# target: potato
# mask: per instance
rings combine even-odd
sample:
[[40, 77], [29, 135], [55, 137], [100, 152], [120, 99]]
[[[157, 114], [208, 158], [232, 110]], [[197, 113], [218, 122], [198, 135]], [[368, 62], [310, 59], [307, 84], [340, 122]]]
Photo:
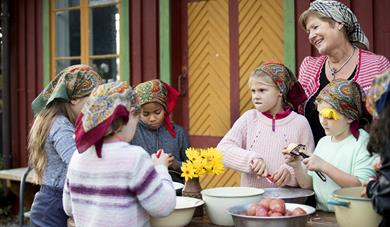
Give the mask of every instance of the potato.
[[293, 209], [291, 213], [292, 213], [292, 216], [297, 216], [307, 214], [305, 210], [299, 207], [295, 207], [297, 208]]
[[288, 152], [289, 152], [295, 148], [295, 147], [299, 145], [295, 143], [290, 143], [287, 147]]
[[283, 214], [278, 212], [274, 212], [269, 215], [269, 216], [273, 217], [278, 216], [283, 216]]
[[256, 215], [256, 211], [257, 205], [256, 204], [252, 204], [248, 209], [247, 211], [247, 215], [250, 216], [255, 216]]
[[256, 209], [256, 216], [268, 216], [268, 214], [269, 210], [267, 208], [260, 206], [259, 205]]
[[272, 199], [270, 198], [265, 198], [261, 200], [258, 204], [258, 205], [266, 208], [269, 209], [269, 206]]
[[285, 204], [284, 200], [280, 199], [272, 199], [270, 202], [270, 203], [269, 207], [272, 212], [275, 212], [283, 214], [286, 212]]

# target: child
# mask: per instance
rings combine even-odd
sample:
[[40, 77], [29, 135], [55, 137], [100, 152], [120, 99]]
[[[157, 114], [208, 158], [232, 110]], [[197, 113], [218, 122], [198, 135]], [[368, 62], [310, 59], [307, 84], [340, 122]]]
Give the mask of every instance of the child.
[[139, 106], [134, 92], [126, 82], [112, 82], [98, 87], [93, 91], [76, 122], [76, 142], [77, 150], [74, 154], [69, 165], [63, 199], [65, 212], [74, 218], [75, 226], [149, 226], [149, 216], [165, 216], [172, 212], [175, 206], [176, 197], [171, 178], [167, 172], [168, 155], [162, 152], [160, 157], [152, 156], [152, 161], [145, 150], [138, 146], [128, 144], [134, 135], [139, 118]]
[[32, 103], [32, 109], [35, 119], [29, 134], [29, 163], [35, 170], [37, 181], [41, 185], [40, 190], [35, 196], [31, 209], [30, 220], [31, 226], [67, 226], [67, 222], [68, 216], [64, 213], [62, 203], [62, 193], [68, 164], [73, 153], [76, 149], [74, 138], [74, 122], [84, 103], [94, 87], [102, 83], [101, 77], [90, 67], [85, 65], [75, 65], [67, 68], [60, 72], [56, 77], [41, 93]]
[[[317, 209], [325, 211], [334, 211], [333, 207], [328, 205], [327, 201], [335, 190], [344, 187], [360, 186], [362, 181], [366, 181], [371, 176], [375, 174], [371, 166], [371, 163], [374, 157], [370, 157], [366, 147], [368, 140], [368, 133], [358, 127], [359, 119], [363, 116], [364, 92], [356, 82], [339, 79], [331, 82], [320, 92], [316, 99], [317, 111], [318, 109], [320, 122], [325, 131], [326, 135], [319, 142], [312, 155], [308, 158], [303, 159], [302, 166], [298, 158], [291, 157], [288, 149], [282, 150], [286, 158], [286, 163], [293, 167], [297, 181], [300, 187], [314, 189], [317, 205]], [[322, 181], [313, 171], [320, 171], [327, 176], [326, 181]]]
[[[286, 185], [295, 186], [296, 182], [293, 176], [292, 168], [284, 164], [284, 158], [280, 151], [291, 142], [304, 144], [309, 148], [314, 148], [314, 143], [312, 133], [309, 125], [306, 119], [292, 110], [304, 101], [306, 97], [300, 85], [295, 77], [284, 65], [275, 63], [269, 63], [262, 65], [256, 69], [249, 78], [249, 85], [252, 96], [252, 102], [256, 108], [246, 112], [235, 122], [233, 126], [216, 147], [224, 153], [224, 163], [228, 167], [241, 172], [241, 186], [248, 186], [261, 188], [278, 186], [281, 187]], [[266, 177], [271, 178], [273, 183], [268, 181]]]
[[183, 183], [183, 179], [180, 175], [182, 162], [186, 160], [185, 150], [190, 146], [188, 140], [187, 136], [183, 128], [176, 124], [171, 124], [170, 115], [176, 105], [176, 101], [179, 94], [175, 89], [160, 80], [155, 79], [142, 83], [135, 87], [135, 91], [140, 100], [141, 110], [141, 117], [134, 137], [131, 144], [143, 147], [149, 154], [153, 154], [160, 149], [169, 154], [169, 165], [170, 173], [174, 181]]
[[367, 108], [375, 117], [379, 118], [373, 125], [370, 131], [370, 136], [367, 148], [370, 153], [379, 153], [381, 158], [381, 164], [379, 170], [379, 176], [378, 180], [373, 180], [368, 183], [367, 188], [367, 195], [371, 198], [376, 211], [383, 216], [382, 223], [378, 226], [383, 227], [390, 226], [390, 70], [388, 70], [381, 75], [377, 77], [373, 82], [367, 98]]

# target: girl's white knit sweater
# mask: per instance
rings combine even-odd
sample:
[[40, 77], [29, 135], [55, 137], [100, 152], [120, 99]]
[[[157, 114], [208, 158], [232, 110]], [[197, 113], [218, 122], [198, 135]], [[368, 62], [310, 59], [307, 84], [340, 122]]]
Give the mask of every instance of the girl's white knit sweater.
[[227, 167], [241, 172], [241, 186], [248, 186], [261, 188], [272, 187], [276, 186], [270, 183], [264, 178], [257, 179], [256, 175], [252, 173], [250, 166], [250, 160], [262, 158], [266, 163], [267, 168], [270, 174], [281, 168], [287, 168], [293, 176], [288, 184], [293, 187], [297, 185], [292, 168], [284, 164], [284, 158], [282, 154], [282, 149], [290, 143], [305, 144], [308, 151], [314, 151], [314, 145], [313, 136], [309, 125], [307, 119], [303, 116], [293, 112], [281, 119], [275, 119], [275, 131], [272, 130], [272, 119], [267, 117], [255, 109], [246, 112], [235, 122], [233, 126], [216, 147], [224, 153], [224, 163]]
[[64, 210], [69, 216], [73, 216], [76, 226], [90, 227], [103, 226], [149, 226], [149, 222], [150, 216], [166, 216], [174, 209], [176, 200], [176, 194], [169, 174], [166, 167], [161, 165], [154, 167], [150, 158], [146, 151], [138, 146], [130, 145], [124, 142], [116, 142], [114, 143], [104, 144], [102, 148], [102, 158], [97, 157], [94, 146], [90, 148], [82, 154], [75, 152], [69, 165], [66, 181], [64, 189], [63, 200]]

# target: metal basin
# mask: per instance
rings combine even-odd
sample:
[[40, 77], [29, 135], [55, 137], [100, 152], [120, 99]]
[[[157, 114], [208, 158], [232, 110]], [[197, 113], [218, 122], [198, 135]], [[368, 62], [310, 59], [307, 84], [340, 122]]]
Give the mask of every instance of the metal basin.
[[306, 202], [307, 198], [313, 195], [314, 195], [314, 191], [306, 189], [296, 188], [264, 188], [264, 192], [265, 191], [262, 195], [263, 198], [278, 198], [282, 199], [287, 203], [294, 203], [303, 204]]
[[241, 205], [232, 207], [227, 210], [228, 213], [232, 215], [235, 226], [240, 227], [301, 227], [305, 226], [309, 218], [309, 215], [315, 213], [315, 208], [306, 205], [291, 203], [286, 203], [286, 209], [291, 210], [297, 207], [300, 207], [305, 210], [307, 214], [298, 216], [269, 217], [265, 217], [251, 216], [242, 215], [240, 214], [245, 213], [252, 204]]

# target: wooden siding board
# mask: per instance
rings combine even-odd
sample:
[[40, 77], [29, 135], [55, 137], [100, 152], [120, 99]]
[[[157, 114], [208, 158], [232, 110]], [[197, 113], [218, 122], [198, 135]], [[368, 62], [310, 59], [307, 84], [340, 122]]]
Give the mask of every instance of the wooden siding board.
[[389, 15], [390, 7], [390, 1], [386, 0], [382, 0], [380, 1], [375, 1], [374, 8], [373, 20], [373, 24], [375, 28], [375, 35], [373, 40], [369, 40], [374, 44], [372, 48], [375, 53], [379, 54], [384, 55], [390, 60], [390, 13]]
[[[29, 37], [26, 41], [26, 72], [23, 76], [25, 77], [23, 81], [25, 82], [24, 87], [25, 92], [24, 96], [25, 105], [21, 106], [20, 111], [23, 117], [22, 124], [29, 125], [32, 115], [31, 108], [28, 108], [29, 104], [31, 104], [35, 96], [35, 83], [36, 79], [35, 75], [37, 75], [36, 70], [36, 46], [36, 19], [35, 15], [36, 11], [36, 0], [27, 1], [27, 17], [26, 15], [27, 22], [26, 33]], [[20, 140], [21, 148], [21, 165], [27, 165], [28, 160], [26, 155], [23, 155], [23, 151], [27, 149], [27, 140]], [[29, 127], [21, 127], [21, 138], [27, 138], [28, 136]]]
[[141, 22], [142, 14], [141, 10], [142, 6], [142, 0], [132, 0], [131, 3], [131, 59], [131, 76], [132, 74], [131, 82], [132, 86], [142, 82], [142, 35]]
[[19, 2], [19, 12], [18, 16], [20, 20], [20, 23], [18, 28], [18, 32], [19, 36], [18, 39], [18, 43], [19, 47], [18, 52], [19, 57], [18, 58], [19, 69], [18, 73], [19, 80], [18, 78], [17, 91], [16, 89], [18, 100], [18, 112], [16, 116], [18, 116], [18, 125], [19, 127], [15, 130], [19, 129], [16, 137], [17, 141], [17, 145], [16, 154], [14, 153], [16, 161], [17, 166], [21, 165], [21, 158], [22, 144], [26, 142], [21, 138], [25, 138], [26, 127], [21, 126], [27, 126], [26, 117], [26, 113], [24, 110], [22, 113], [21, 109], [26, 107], [27, 103], [26, 88], [26, 78], [27, 70], [26, 68], [28, 63], [27, 60], [27, 56], [26, 45], [27, 41], [26, 37], [28, 37], [26, 32], [28, 25], [26, 2], [22, 1], [23, 2]]
[[239, 33], [238, 6], [239, 8], [238, 0], [230, 0], [229, 3], [229, 32], [230, 46], [229, 44], [230, 52], [230, 113], [231, 111], [230, 117], [231, 127], [238, 118], [239, 118], [240, 114], [239, 109], [240, 103], [239, 76], [239, 40], [238, 35], [239, 37]]
[[142, 3], [142, 64], [142, 76], [143, 81], [151, 80], [152, 79], [159, 78], [158, 71], [159, 73], [158, 60], [158, 56], [157, 36], [158, 38], [157, 28], [158, 22], [157, 24], [158, 6], [155, 0], [143, 0]]

